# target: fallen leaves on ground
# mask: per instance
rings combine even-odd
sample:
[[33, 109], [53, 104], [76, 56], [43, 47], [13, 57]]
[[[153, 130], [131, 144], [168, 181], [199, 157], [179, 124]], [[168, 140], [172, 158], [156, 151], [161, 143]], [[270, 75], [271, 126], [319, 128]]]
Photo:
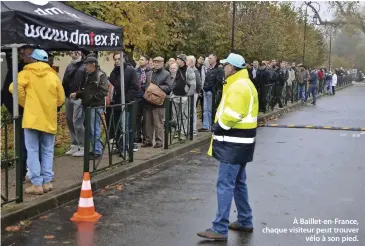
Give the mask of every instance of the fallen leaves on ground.
[[44, 220], [48, 219], [48, 216], [44, 215], [46, 216], [40, 216], [39, 218], [40, 220]]
[[16, 232], [20, 230], [20, 226], [7, 226], [5, 229], [5, 231], [10, 232]]
[[124, 190], [124, 186], [120, 184], [119, 184], [115, 186], [115, 190], [122, 191]]
[[53, 239], [56, 237], [53, 235], [45, 235], [44, 238], [47, 239]]
[[201, 153], [200, 150], [201, 149], [194, 149], [189, 152], [191, 153]]
[[100, 191], [101, 194], [105, 193], [108, 189], [113, 189], [118, 191], [122, 191], [124, 190], [124, 186], [121, 184], [117, 184], [113, 185], [109, 185], [105, 187], [105, 188]]
[[25, 227], [30, 225], [32, 222], [30, 220], [26, 220], [24, 221], [20, 221], [20, 225], [22, 226], [26, 226]]

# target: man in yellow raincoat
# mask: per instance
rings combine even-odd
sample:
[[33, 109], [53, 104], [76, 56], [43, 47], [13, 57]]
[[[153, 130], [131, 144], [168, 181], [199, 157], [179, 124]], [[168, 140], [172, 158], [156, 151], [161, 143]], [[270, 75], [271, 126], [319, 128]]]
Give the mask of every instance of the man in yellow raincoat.
[[55, 135], [57, 131], [57, 108], [63, 104], [65, 99], [64, 90], [56, 72], [48, 65], [48, 54], [43, 50], [35, 49], [31, 55], [31, 63], [25, 66], [23, 70], [18, 75], [18, 88], [13, 88], [13, 83], [9, 85], [9, 90], [12, 94], [14, 89], [18, 89], [19, 104], [24, 108], [24, 112], [22, 122], [22, 128], [24, 128], [24, 135], [27, 152], [27, 165], [32, 186], [25, 189], [25, 193], [32, 194], [41, 195], [45, 192], [52, 190], [52, 184], [50, 183], [53, 177], [53, 163]]
[[[197, 234], [201, 237], [216, 240], [227, 240], [228, 234], [228, 228], [234, 230], [249, 232], [253, 232], [252, 213], [248, 200], [248, 194], [246, 182], [246, 172], [245, 168], [247, 163], [252, 161], [255, 147], [258, 110], [258, 97], [256, 89], [250, 79], [245, 65], [245, 61], [243, 57], [237, 54], [231, 53], [227, 59], [221, 60], [224, 67], [226, 82], [223, 87], [223, 95], [215, 117], [215, 121], [211, 131], [213, 132], [212, 141], [208, 154], [212, 156], [220, 162], [217, 186], [218, 207], [215, 219], [212, 228]], [[238, 221], [229, 224], [229, 215], [233, 196], [235, 201], [238, 212]]]

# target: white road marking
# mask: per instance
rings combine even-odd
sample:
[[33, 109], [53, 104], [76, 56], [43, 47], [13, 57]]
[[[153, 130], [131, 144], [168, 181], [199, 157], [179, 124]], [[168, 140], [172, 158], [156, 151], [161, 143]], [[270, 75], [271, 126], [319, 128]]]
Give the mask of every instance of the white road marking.
[[347, 134], [345, 133], [343, 133], [339, 135], [342, 137], [347, 136]]

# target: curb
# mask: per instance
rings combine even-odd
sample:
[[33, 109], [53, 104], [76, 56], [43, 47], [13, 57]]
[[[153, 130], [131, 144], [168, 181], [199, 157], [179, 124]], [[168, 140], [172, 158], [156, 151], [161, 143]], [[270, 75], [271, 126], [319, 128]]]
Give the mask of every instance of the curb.
[[[165, 162], [182, 155], [194, 149], [210, 143], [211, 136], [207, 137], [203, 138], [185, 145], [180, 146], [173, 150], [167, 150], [168, 153], [158, 156], [156, 156], [146, 161], [142, 161], [141, 163], [127, 164], [123, 166], [119, 166], [92, 177], [92, 189], [94, 193], [104, 187], [153, 167], [160, 165]], [[6, 226], [15, 224], [22, 220], [30, 219], [50, 210], [54, 209], [62, 205], [78, 199], [80, 194], [80, 183], [53, 194], [53, 197], [43, 197], [31, 201], [27, 203], [15, 204], [12, 208], [7, 211], [2, 211], [1, 224], [2, 232]], [[281, 115], [296, 108], [303, 106], [302, 102], [297, 102], [288, 106], [283, 109], [267, 113], [258, 117], [258, 121], [265, 121], [276, 115]], [[353, 84], [350, 84], [336, 89], [339, 90], [346, 88]], [[316, 98], [320, 98], [324, 96], [323, 93]]]
[[[209, 144], [211, 137], [209, 136], [190, 143], [186, 145], [182, 145], [173, 150], [167, 151], [168, 153], [158, 156], [153, 157], [146, 161], [142, 161], [141, 163], [127, 164], [123, 166], [119, 166], [97, 175], [93, 176], [91, 184], [92, 184], [92, 189], [94, 193], [106, 186], [141, 172], [147, 169], [154, 167], [179, 156], [183, 155], [192, 150], [200, 147]], [[43, 213], [67, 203], [78, 199], [80, 194], [80, 189], [81, 183], [76, 185], [75, 185], [54, 193], [52, 197], [43, 197], [31, 201], [27, 203], [16, 204], [7, 211], [2, 211], [1, 224], [1, 229], [4, 230], [6, 226], [15, 224], [22, 220], [26, 220], [37, 216]], [[121, 169], [123, 170], [116, 170]]]

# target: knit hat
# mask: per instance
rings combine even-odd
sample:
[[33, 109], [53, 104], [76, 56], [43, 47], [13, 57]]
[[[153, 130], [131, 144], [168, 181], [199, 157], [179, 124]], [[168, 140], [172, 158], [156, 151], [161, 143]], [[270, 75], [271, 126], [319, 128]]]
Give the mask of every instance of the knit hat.
[[185, 54], [179, 54], [181, 55], [178, 55], [176, 59], [179, 59], [182, 60], [186, 65], [187, 57]]
[[96, 57], [92, 56], [88, 56], [85, 60], [84, 63], [93, 63], [98, 64], [98, 61]]

